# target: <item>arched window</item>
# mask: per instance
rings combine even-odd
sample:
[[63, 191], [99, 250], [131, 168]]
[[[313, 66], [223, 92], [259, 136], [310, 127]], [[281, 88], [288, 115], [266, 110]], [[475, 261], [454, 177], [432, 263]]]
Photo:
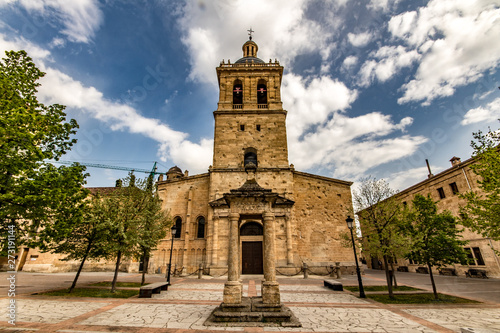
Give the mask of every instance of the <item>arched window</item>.
[[233, 104], [242, 104], [243, 98], [242, 82], [240, 80], [236, 80], [234, 83], [233, 88]]
[[241, 227], [240, 232], [240, 236], [256, 236], [263, 235], [263, 229], [262, 225], [256, 222], [248, 222]]
[[175, 234], [174, 238], [181, 238], [182, 224], [182, 219], [179, 217], [178, 216], [175, 220], [176, 233]]
[[256, 166], [258, 165], [257, 158], [257, 150], [253, 148], [248, 148], [245, 150], [244, 159], [244, 166], [245, 166], [250, 163], [252, 163]]
[[200, 217], [198, 218], [197, 229], [197, 238], [205, 238], [205, 219], [204, 217]]
[[267, 104], [267, 88], [264, 80], [259, 80], [257, 87], [257, 100], [258, 104]]

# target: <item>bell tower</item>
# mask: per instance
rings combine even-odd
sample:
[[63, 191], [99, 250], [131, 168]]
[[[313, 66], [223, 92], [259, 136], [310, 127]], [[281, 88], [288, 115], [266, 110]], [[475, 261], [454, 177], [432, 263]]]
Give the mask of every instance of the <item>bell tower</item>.
[[214, 113], [215, 123], [213, 169], [243, 169], [246, 164], [253, 162], [259, 169], [274, 168], [289, 168], [286, 133], [286, 112], [282, 107], [281, 95], [280, 91], [283, 72], [283, 67], [275, 60], [267, 63], [257, 57], [258, 48], [251, 35], [249, 40], [242, 45], [243, 57], [233, 63], [222, 61], [217, 69], [219, 92], [218, 108]]

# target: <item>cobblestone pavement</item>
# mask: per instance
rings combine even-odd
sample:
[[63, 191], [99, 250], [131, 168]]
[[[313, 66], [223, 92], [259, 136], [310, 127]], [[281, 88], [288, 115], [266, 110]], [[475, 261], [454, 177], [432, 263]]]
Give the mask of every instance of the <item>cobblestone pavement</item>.
[[[479, 304], [426, 306], [410, 305], [383, 305], [370, 300], [360, 299], [353, 293], [333, 291], [323, 286], [323, 279], [300, 279], [296, 278], [280, 279], [281, 299], [293, 312], [302, 324], [302, 328], [260, 327], [208, 327], [203, 324], [214, 308], [221, 303], [224, 283], [224, 278], [199, 280], [191, 278], [176, 278], [167, 291], [150, 299], [90, 299], [72, 298], [68, 299], [26, 295], [16, 297], [16, 325], [12, 326], [7, 321], [9, 299], [5, 297], [0, 298], [0, 331], [19, 332], [65, 332], [69, 333], [90, 332], [140, 332], [213, 332], [217, 331], [274, 332], [411, 332], [419, 333], [430, 332], [460, 332], [460, 328], [471, 327], [484, 332], [500, 333], [500, 304], [491, 302]], [[255, 296], [260, 294], [260, 277], [250, 277], [243, 281], [244, 296]], [[347, 277], [340, 280], [345, 284], [351, 284], [352, 277]]]

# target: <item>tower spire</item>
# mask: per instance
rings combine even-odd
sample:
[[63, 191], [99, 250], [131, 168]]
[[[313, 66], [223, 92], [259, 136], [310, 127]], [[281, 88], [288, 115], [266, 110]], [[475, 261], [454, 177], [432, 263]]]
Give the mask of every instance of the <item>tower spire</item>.
[[250, 29], [246, 31], [250, 32], [248, 33], [249, 37], [249, 40], [252, 40], [252, 33], [254, 32], [250, 26]]

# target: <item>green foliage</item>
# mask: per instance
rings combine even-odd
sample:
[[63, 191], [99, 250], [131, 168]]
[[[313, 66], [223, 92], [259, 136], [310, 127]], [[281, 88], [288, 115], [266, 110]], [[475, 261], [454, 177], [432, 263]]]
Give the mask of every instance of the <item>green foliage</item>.
[[354, 191], [353, 202], [356, 209], [362, 232], [363, 240], [363, 250], [367, 253], [374, 257], [393, 256], [401, 252], [405, 247], [406, 240], [399, 233], [399, 223], [402, 211], [402, 207], [399, 201], [393, 196], [398, 193], [391, 189], [385, 181], [369, 178], [364, 180], [358, 191]]
[[360, 224], [363, 238], [362, 246], [365, 253], [376, 258], [383, 257], [384, 261], [384, 266], [389, 294], [392, 298], [392, 278], [388, 263], [390, 258], [396, 257], [405, 251], [407, 243], [406, 238], [400, 231], [400, 222], [402, 206], [395, 196], [397, 192], [391, 189], [385, 181], [368, 178], [363, 181], [358, 191], [353, 191], [353, 201]]
[[25, 240], [30, 232], [32, 237], [55, 221], [65, 219], [81, 218], [81, 201], [87, 194], [83, 187], [86, 175], [84, 166], [79, 165], [55, 167], [45, 160], [58, 159], [68, 151], [76, 141], [70, 137], [75, 134], [78, 126], [75, 120], [66, 121], [65, 106], [55, 104], [46, 106], [38, 101], [36, 95], [39, 79], [45, 75], [35, 65], [25, 51], [6, 52], [7, 57], [0, 61], [0, 231], [3, 238], [7, 225], [15, 223], [17, 227], [17, 241]]
[[438, 267], [456, 263], [467, 264], [467, 256], [463, 246], [467, 244], [467, 241], [461, 240], [460, 232], [462, 231], [458, 226], [455, 218], [450, 212], [446, 211], [437, 214], [437, 205], [429, 196], [427, 197], [417, 194], [412, 202], [413, 206], [406, 214], [404, 229], [406, 233], [410, 236], [410, 241], [411, 251], [406, 254], [406, 258], [427, 265], [435, 298], [438, 299], [438, 295], [432, 272], [432, 267]]
[[464, 225], [481, 234], [485, 237], [489, 237], [495, 240], [500, 240], [500, 155], [499, 151], [500, 137], [500, 131], [493, 131], [489, 130], [485, 135], [480, 131], [473, 134], [476, 141], [472, 141], [471, 145], [474, 149], [474, 153], [476, 160], [470, 167], [476, 175], [480, 176], [481, 180], [477, 181], [482, 192], [474, 192], [472, 191], [462, 194], [462, 198], [466, 199], [467, 203], [461, 210]]
[[463, 248], [468, 242], [461, 239], [460, 231], [462, 231], [458, 226], [455, 218], [450, 212], [446, 211], [437, 214], [437, 205], [429, 196], [427, 197], [417, 194], [412, 202], [413, 206], [408, 212], [406, 219], [405, 230], [410, 237], [410, 242], [412, 251], [407, 253], [406, 257], [416, 262], [432, 266], [439, 267], [450, 264], [458, 263], [467, 264], [467, 257]]

